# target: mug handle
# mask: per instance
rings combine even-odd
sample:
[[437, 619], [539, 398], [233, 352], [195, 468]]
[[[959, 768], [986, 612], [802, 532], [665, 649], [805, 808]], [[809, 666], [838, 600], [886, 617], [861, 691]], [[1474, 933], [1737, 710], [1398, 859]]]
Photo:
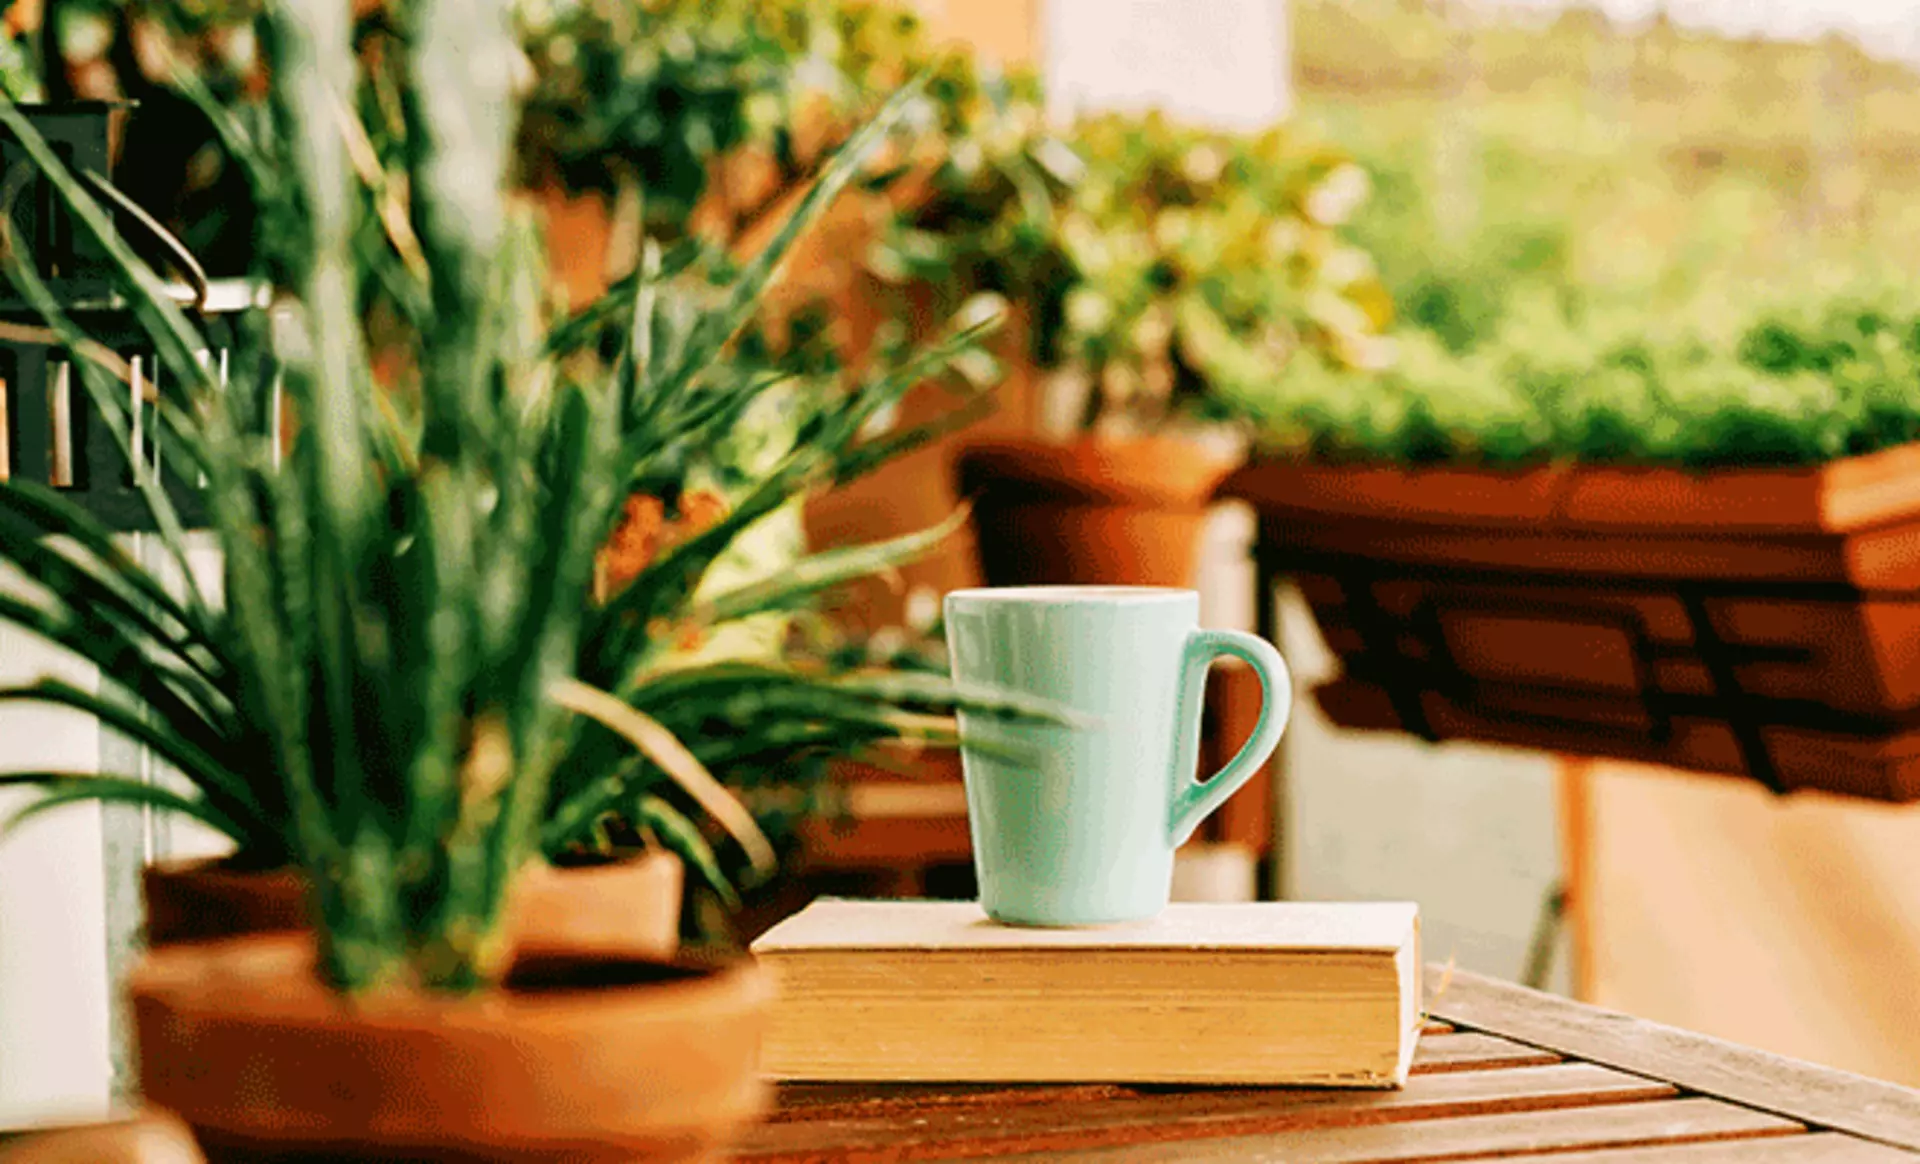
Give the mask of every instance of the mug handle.
[[[1176, 757], [1175, 779], [1181, 781], [1172, 802], [1170, 841], [1175, 848], [1188, 840], [1203, 820], [1222, 805], [1266, 763], [1277, 746], [1289, 719], [1293, 695], [1290, 672], [1275, 646], [1257, 636], [1234, 630], [1195, 630], [1185, 642], [1180, 701], [1181, 744]], [[1210, 666], [1222, 656], [1231, 656], [1251, 665], [1261, 682], [1264, 696], [1258, 720], [1248, 740], [1218, 774], [1204, 783], [1186, 778], [1197, 762], [1205, 679]]]

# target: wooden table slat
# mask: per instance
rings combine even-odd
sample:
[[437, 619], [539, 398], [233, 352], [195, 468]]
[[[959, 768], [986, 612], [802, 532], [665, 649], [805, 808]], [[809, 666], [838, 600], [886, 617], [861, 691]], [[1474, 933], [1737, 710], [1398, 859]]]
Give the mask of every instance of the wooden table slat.
[[[1126, 1087], [1110, 1084], [1027, 1084], [955, 1083], [935, 1084], [789, 1083], [779, 1086], [777, 1119], [807, 1118], [839, 1108], [875, 1112], [902, 1105], [1036, 1103], [1058, 1100], [1090, 1100], [1126, 1094]], [[1411, 1068], [1414, 1075], [1471, 1070], [1538, 1066], [1560, 1062], [1560, 1055], [1480, 1032], [1453, 1032], [1422, 1037]]]
[[[1565, 1055], [1668, 1081], [1686, 1089], [1895, 1146], [1920, 1151], [1920, 1091], [1795, 1060], [1463, 972], [1452, 972], [1443, 992], [1428, 999], [1432, 1015], [1461, 1027], [1497, 1032], [1512, 1039]], [[1444, 968], [1435, 966], [1429, 976], [1436, 985], [1449, 976]]]
[[1585, 1064], [1559, 1064], [1506, 1070], [1442, 1073], [1414, 1077], [1404, 1089], [1383, 1091], [1279, 1089], [1115, 1089], [1120, 1095], [1039, 1102], [1068, 1088], [1032, 1088], [1011, 1105], [983, 1092], [980, 1105], [958, 1105], [932, 1095], [922, 1106], [899, 1094], [882, 1099], [875, 1109], [849, 1104], [784, 1112], [784, 1118], [755, 1130], [738, 1150], [737, 1158], [762, 1162], [820, 1160], [877, 1162], [1081, 1149], [1138, 1142], [1272, 1134], [1308, 1128], [1433, 1120], [1570, 1107], [1660, 1101], [1678, 1094], [1668, 1085]]
[[890, 1084], [861, 1083], [781, 1083], [776, 1088], [775, 1110], [768, 1118], [771, 1123], [819, 1119], [873, 1117], [899, 1111], [916, 1111], [938, 1107], [1029, 1105], [1125, 1098], [1138, 1092], [1118, 1084]]
[[885, 1164], [971, 1157], [1204, 1164], [1268, 1160], [1299, 1164], [1409, 1164], [1416, 1161], [1487, 1161], [1532, 1158], [1552, 1164], [1920, 1164], [1920, 1092], [1799, 1062], [1471, 975], [1435, 969], [1430, 1011], [1409, 1084], [1398, 1091], [1066, 1085], [787, 1085], [778, 1091], [780, 1110], [741, 1145], [746, 1161]]
[[[1538, 1158], [1533, 1164], [1913, 1164], [1920, 1155], [1835, 1132], [1751, 1139], [1697, 1142], [1688, 1144], [1553, 1154]], [[1461, 1164], [1512, 1164], [1514, 1157], [1479, 1157]]]
[[1416, 1049], [1411, 1069], [1416, 1074], [1450, 1071], [1541, 1065], [1558, 1062], [1561, 1056], [1550, 1051], [1482, 1032], [1461, 1032], [1422, 1037]]
[[1697, 1098], [1654, 1102], [1285, 1132], [1273, 1135], [1129, 1146], [1069, 1153], [1051, 1152], [1027, 1159], [1133, 1164], [1173, 1161], [1189, 1164], [1407, 1164], [1418, 1161], [1437, 1161], [1768, 1136], [1790, 1136], [1803, 1130], [1796, 1122], [1709, 1099]]

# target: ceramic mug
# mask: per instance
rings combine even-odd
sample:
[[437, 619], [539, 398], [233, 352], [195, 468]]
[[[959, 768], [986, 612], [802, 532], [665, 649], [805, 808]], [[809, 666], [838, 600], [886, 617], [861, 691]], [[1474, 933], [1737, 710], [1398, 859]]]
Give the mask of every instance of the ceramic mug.
[[[1196, 591], [1141, 587], [1041, 586], [952, 591], [945, 599], [946, 634], [954, 679], [962, 688], [995, 689], [1040, 697], [1074, 714], [1069, 723], [1013, 723], [960, 714], [962, 757], [971, 836], [982, 907], [997, 922], [1034, 926], [1081, 926], [1144, 920], [1157, 914], [1169, 900], [1175, 849], [1269, 759], [1290, 715], [1292, 689], [1288, 670], [1272, 644], [1243, 632], [1201, 629]], [[1204, 783], [1195, 780], [1206, 672], [1223, 655], [1251, 664], [1264, 686], [1263, 706], [1251, 737], [1220, 773]]]

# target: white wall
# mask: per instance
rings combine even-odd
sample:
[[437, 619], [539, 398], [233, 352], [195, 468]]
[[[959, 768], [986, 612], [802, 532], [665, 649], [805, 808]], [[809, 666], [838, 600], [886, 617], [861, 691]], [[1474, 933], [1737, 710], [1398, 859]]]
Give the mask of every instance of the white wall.
[[1057, 117], [1095, 109], [1137, 112], [1157, 108], [1182, 119], [1250, 130], [1264, 129], [1286, 115], [1292, 100], [1285, 0], [1046, 0], [1041, 31], [1049, 104]]
[[[30, 822], [0, 841], [0, 1128], [65, 1118], [97, 1118], [107, 1107], [111, 1077], [108, 1026], [108, 983], [101, 808], [75, 804]], [[98, 768], [100, 738], [92, 720], [75, 713], [21, 706], [0, 706], [0, 772], [46, 768], [90, 772]], [[0, 684], [24, 683], [52, 673], [91, 689], [98, 681], [91, 667], [42, 641], [0, 624]], [[38, 794], [12, 788], [0, 791], [0, 822]], [[0, 577], [0, 586], [15, 590], [24, 583], [16, 575]]]
[[[1546, 894], [1560, 877], [1555, 760], [1535, 753], [1455, 744], [1432, 746], [1399, 734], [1343, 732], [1321, 716], [1310, 690], [1338, 669], [1299, 597], [1288, 590], [1282, 600], [1282, 649], [1296, 675], [1296, 712], [1285, 743], [1285, 809], [1280, 818], [1283, 886], [1288, 897], [1315, 900], [1391, 898], [1420, 902], [1426, 955], [1430, 961], [1456, 960], [1460, 968], [1511, 979], [1519, 979]], [[1561, 941], [1549, 985], [1564, 992], [1568, 981], [1567, 943]]]
[[[231, 845], [203, 826], [121, 806], [72, 805], [26, 823], [15, 833], [0, 838], [0, 1129], [99, 1117], [131, 1091], [134, 1071], [117, 982], [138, 956], [138, 931], [144, 921], [138, 886], [139, 869], [148, 859], [223, 854]], [[155, 767], [144, 752], [119, 736], [102, 736], [94, 722], [76, 713], [36, 707], [0, 705], [0, 772], [45, 769], [84, 772], [105, 770], [152, 780], [180, 779]], [[0, 624], [0, 684], [28, 683], [50, 673], [92, 689], [99, 677], [89, 665], [35, 637]], [[201, 538], [190, 545], [190, 565], [205, 591], [217, 601], [221, 559]], [[132, 536], [123, 543], [136, 558], [159, 569], [166, 560], [151, 537]], [[38, 795], [25, 790], [0, 790], [0, 824]], [[26, 586], [17, 575], [0, 578], [0, 586]], [[162, 569], [162, 577], [178, 585], [176, 573]]]

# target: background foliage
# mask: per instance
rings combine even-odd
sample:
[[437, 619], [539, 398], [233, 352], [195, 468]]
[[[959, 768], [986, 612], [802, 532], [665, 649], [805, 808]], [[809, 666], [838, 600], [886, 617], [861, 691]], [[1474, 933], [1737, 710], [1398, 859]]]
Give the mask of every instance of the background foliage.
[[1627, 30], [1580, 9], [1546, 20], [1393, 0], [1302, 0], [1292, 5], [1299, 120], [1353, 150], [1373, 179], [1374, 195], [1352, 224], [1399, 308], [1400, 360], [1380, 378], [1299, 377], [1267, 401], [1268, 439], [1286, 448], [1350, 457], [1506, 461], [1558, 457], [1700, 465], [1809, 463], [1910, 439], [1920, 408], [1913, 356], [1913, 263], [1920, 258], [1920, 188], [1903, 158], [1919, 147], [1920, 76], [1836, 36], [1812, 44], [1724, 39], [1655, 21]]

